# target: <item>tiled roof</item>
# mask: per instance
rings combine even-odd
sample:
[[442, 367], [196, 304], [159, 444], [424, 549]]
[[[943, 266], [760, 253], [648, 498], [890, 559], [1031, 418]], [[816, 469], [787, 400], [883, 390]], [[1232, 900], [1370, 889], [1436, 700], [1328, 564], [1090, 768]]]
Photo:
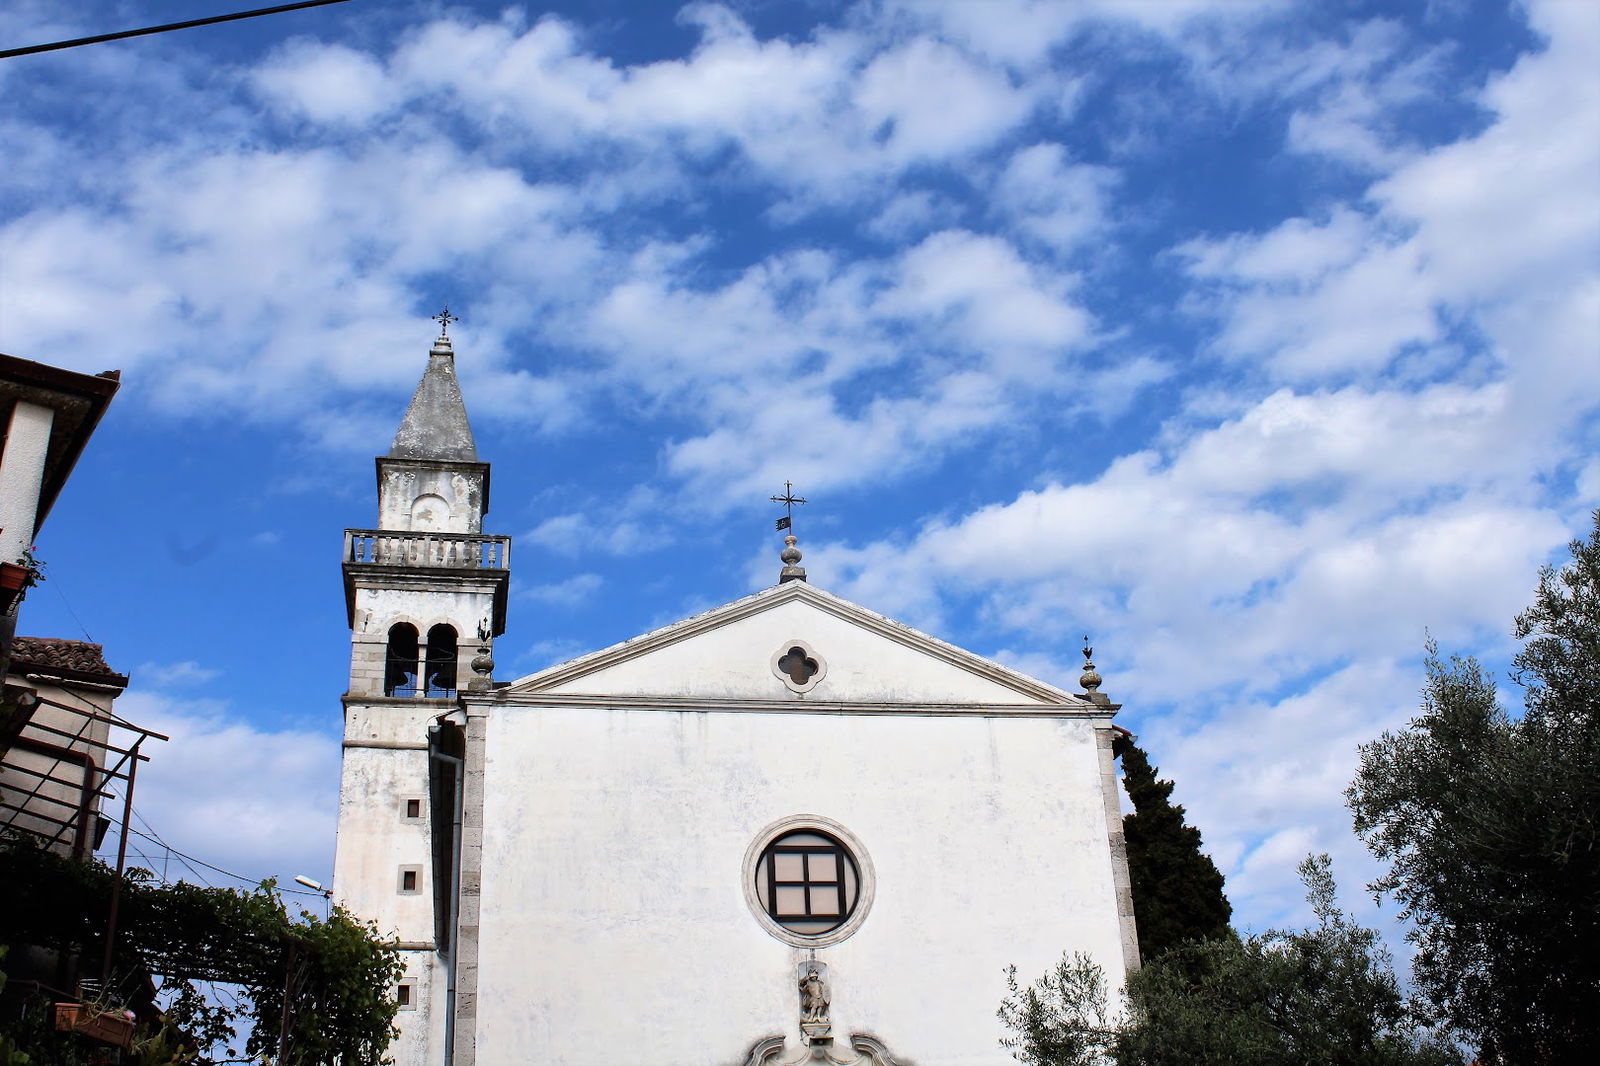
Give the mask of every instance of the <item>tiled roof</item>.
[[112, 685], [127, 686], [128, 676], [117, 673], [105, 662], [102, 645], [75, 640], [18, 636], [12, 643], [12, 671], [29, 667], [34, 672], [62, 677], [71, 680], [86, 680]]

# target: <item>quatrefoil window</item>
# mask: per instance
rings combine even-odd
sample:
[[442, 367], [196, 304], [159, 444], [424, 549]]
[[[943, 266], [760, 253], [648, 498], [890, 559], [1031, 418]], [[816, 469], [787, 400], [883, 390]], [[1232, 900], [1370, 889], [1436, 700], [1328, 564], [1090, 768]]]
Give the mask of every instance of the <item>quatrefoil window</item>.
[[805, 641], [791, 640], [784, 643], [771, 659], [772, 672], [793, 692], [804, 693], [815, 687], [826, 674], [826, 662]]

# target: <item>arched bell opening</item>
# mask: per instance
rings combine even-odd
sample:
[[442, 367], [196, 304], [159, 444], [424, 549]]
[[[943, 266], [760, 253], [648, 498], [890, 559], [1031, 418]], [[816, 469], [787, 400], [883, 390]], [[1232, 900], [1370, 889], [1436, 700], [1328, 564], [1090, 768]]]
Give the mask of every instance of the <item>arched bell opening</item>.
[[425, 668], [425, 696], [432, 698], [448, 698], [456, 695], [457, 683], [458, 640], [456, 631], [452, 626], [440, 624], [431, 627], [428, 633]]
[[388, 636], [385, 672], [384, 695], [391, 697], [412, 697], [418, 694], [419, 637], [417, 628], [409, 623], [402, 622], [391, 626]]

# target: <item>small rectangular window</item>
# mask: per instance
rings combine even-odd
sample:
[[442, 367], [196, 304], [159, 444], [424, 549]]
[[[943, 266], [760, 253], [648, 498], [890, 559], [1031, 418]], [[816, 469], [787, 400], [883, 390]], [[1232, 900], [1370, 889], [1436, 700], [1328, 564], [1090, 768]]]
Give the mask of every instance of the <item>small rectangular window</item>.
[[405, 891], [415, 891], [417, 886], [417, 872], [408, 870], [403, 872], [402, 877], [402, 889]]
[[396, 1002], [400, 1010], [416, 1010], [414, 985], [408, 981], [396, 985]]
[[418, 799], [408, 799], [406, 802], [406, 816], [411, 819], [415, 819], [420, 818], [421, 808], [421, 801]]
[[422, 868], [419, 864], [400, 867], [397, 880], [397, 889], [400, 894], [418, 894], [421, 890], [421, 876]]

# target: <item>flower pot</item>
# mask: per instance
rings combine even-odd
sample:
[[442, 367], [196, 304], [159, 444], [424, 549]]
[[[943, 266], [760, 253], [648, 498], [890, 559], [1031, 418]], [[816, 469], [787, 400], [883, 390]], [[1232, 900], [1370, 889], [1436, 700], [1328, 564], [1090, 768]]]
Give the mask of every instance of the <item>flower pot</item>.
[[131, 1046], [135, 1028], [134, 1020], [122, 1011], [102, 1011], [88, 1005], [75, 1003], [55, 1003], [55, 1028], [62, 1032], [74, 1032], [89, 1039], [114, 1046], [125, 1050]]
[[31, 582], [31, 571], [26, 567], [13, 563], [0, 563], [0, 590], [11, 592], [16, 592], [28, 587]]

